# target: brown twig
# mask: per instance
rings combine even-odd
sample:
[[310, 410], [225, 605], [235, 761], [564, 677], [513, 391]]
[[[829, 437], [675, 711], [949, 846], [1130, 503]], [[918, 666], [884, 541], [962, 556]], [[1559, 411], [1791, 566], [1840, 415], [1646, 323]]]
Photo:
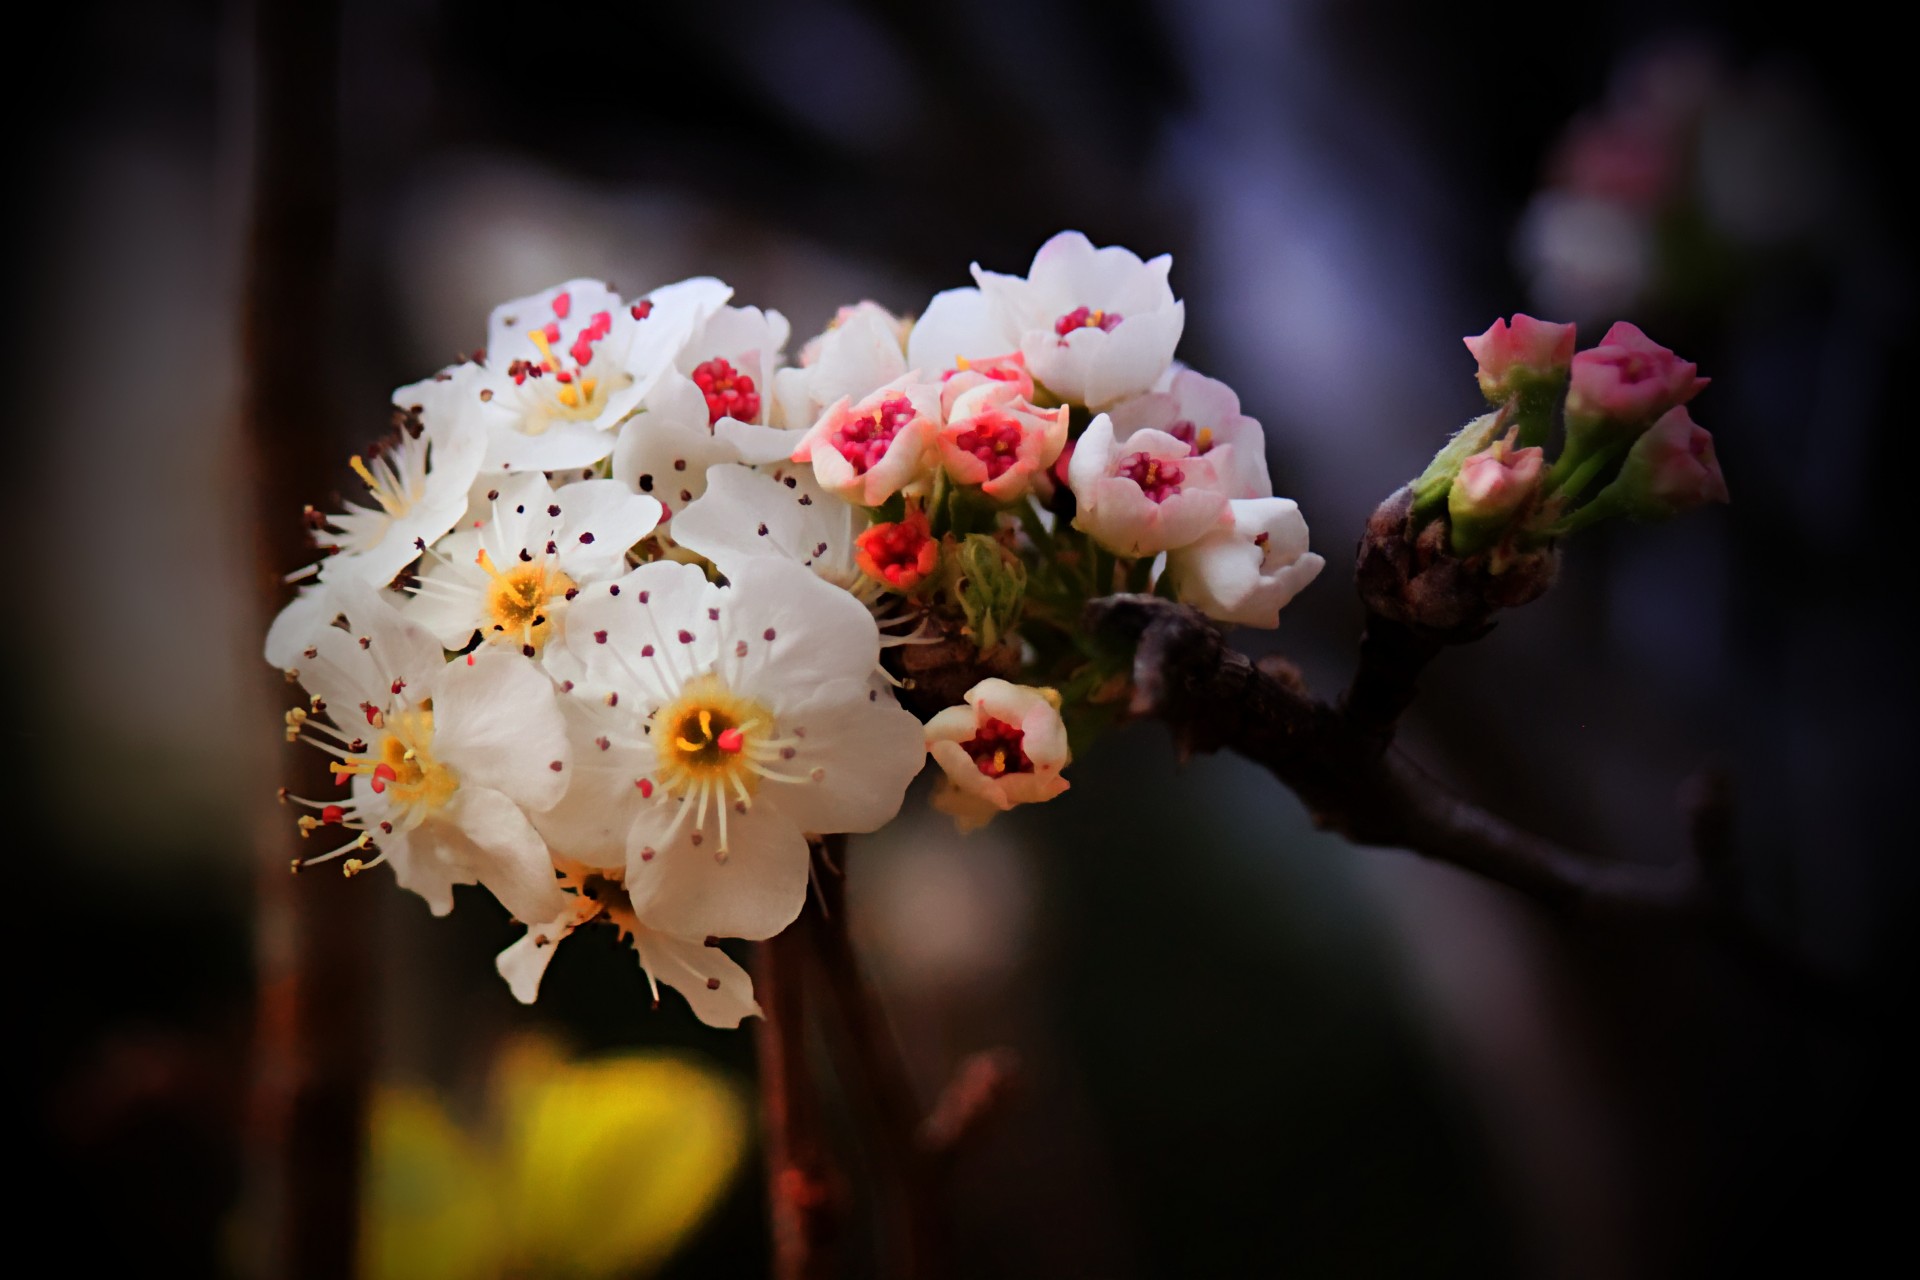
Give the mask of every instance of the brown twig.
[[776, 1280], [820, 1280], [835, 1273], [835, 1253], [844, 1196], [830, 1159], [819, 1096], [808, 1059], [806, 1043], [807, 981], [810, 923], [804, 919], [754, 950], [754, 984], [763, 1013], [755, 1029]]
[[1719, 937], [1796, 996], [1834, 998], [1829, 982], [1756, 926], [1741, 908], [1731, 870], [1730, 818], [1724, 781], [1710, 779], [1697, 787], [1691, 814], [1691, 843], [1671, 862], [1659, 865], [1598, 859], [1529, 833], [1451, 792], [1391, 745], [1393, 722], [1410, 697], [1416, 675], [1440, 646], [1404, 636], [1372, 648], [1353, 689], [1340, 707], [1316, 700], [1297, 679], [1271, 673], [1227, 646], [1219, 633], [1199, 612], [1157, 597], [1125, 595], [1091, 601], [1085, 619], [1090, 630], [1135, 643], [1133, 713], [1164, 718], [1185, 751], [1230, 749], [1260, 764], [1303, 799], [1317, 824], [1364, 845], [1404, 849], [1505, 884], [1555, 912], [1633, 917], [1682, 923]]
[[[331, 0], [251, 5], [254, 109], [251, 207], [244, 298], [242, 417], [253, 480], [261, 626], [286, 593], [280, 577], [314, 558], [293, 513], [330, 468], [327, 364], [315, 355], [329, 345], [336, 215], [336, 77], [340, 11]], [[357, 1215], [373, 995], [364, 897], [336, 875], [291, 879], [287, 868], [299, 845], [285, 812], [262, 819], [256, 934], [259, 992], [251, 1140], [259, 1271], [278, 1277], [335, 1277], [353, 1273], [357, 1257]], [[284, 762], [297, 790], [328, 786], [316, 752]], [[275, 674], [271, 697], [284, 702], [288, 691]]]
[[[886, 1173], [880, 1196], [888, 1206], [889, 1244], [896, 1257], [884, 1273], [908, 1280], [932, 1280], [944, 1271], [938, 1180], [939, 1168], [916, 1139], [921, 1126], [921, 1111], [913, 1081], [892, 1034], [877, 995], [866, 978], [851, 942], [843, 872], [824, 868], [815, 876], [819, 910], [810, 930], [822, 973], [839, 1017], [840, 1036], [832, 1042], [841, 1050], [843, 1076], [858, 1082], [864, 1102], [864, 1139]], [[845, 868], [845, 836], [829, 836], [824, 850], [833, 868]]]

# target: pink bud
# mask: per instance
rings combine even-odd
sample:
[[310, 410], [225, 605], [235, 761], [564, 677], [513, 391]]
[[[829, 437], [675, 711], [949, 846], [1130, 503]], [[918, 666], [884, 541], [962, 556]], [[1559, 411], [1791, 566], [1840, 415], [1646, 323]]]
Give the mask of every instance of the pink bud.
[[1544, 465], [1544, 452], [1538, 446], [1509, 451], [1497, 443], [1493, 448], [1468, 458], [1461, 466], [1449, 496], [1449, 510], [1456, 522], [1463, 519], [1481, 520], [1502, 519], [1518, 511], [1539, 487]]
[[1621, 478], [1635, 502], [1636, 514], [1646, 517], [1667, 516], [1705, 504], [1729, 502], [1730, 497], [1710, 432], [1694, 423], [1685, 407], [1677, 407], [1664, 414], [1634, 446], [1622, 468]]
[[1577, 326], [1539, 320], [1524, 314], [1515, 314], [1510, 321], [1498, 319], [1483, 335], [1462, 339], [1479, 363], [1478, 380], [1484, 394], [1495, 404], [1505, 399], [1515, 388], [1515, 375], [1541, 381], [1563, 377], [1574, 355]]
[[1622, 322], [1611, 327], [1599, 346], [1573, 356], [1567, 412], [1571, 422], [1593, 422], [1608, 420], [1637, 428], [1695, 397], [1710, 381], [1697, 376], [1697, 364], [1681, 360], [1670, 350], [1651, 340], [1633, 324]]

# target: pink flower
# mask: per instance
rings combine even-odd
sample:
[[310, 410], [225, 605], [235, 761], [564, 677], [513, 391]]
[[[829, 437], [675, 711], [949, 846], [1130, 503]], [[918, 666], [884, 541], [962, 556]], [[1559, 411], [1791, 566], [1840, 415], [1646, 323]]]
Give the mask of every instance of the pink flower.
[[976, 485], [998, 502], [1010, 502], [1025, 495], [1059, 456], [1067, 441], [1069, 410], [1064, 405], [1052, 410], [1040, 410], [1023, 397], [1015, 383], [997, 380], [983, 373], [963, 372], [947, 380], [943, 391], [946, 423], [938, 430], [937, 445], [943, 465], [953, 480], [962, 485]]
[[1685, 407], [1677, 407], [1664, 414], [1634, 445], [1623, 465], [1616, 485], [1636, 518], [1660, 518], [1710, 503], [1728, 503], [1730, 496], [1709, 431], [1695, 424]]
[[1058, 695], [1051, 691], [988, 678], [967, 692], [964, 704], [941, 711], [924, 726], [929, 753], [946, 776], [934, 799], [935, 806], [955, 817], [963, 831], [979, 827], [996, 814], [1021, 804], [1043, 802], [1069, 789], [1060, 772], [1071, 760], [1065, 727], [1057, 709]]
[[1544, 451], [1536, 447], [1509, 449], [1503, 441], [1464, 460], [1448, 494], [1448, 510], [1452, 526], [1452, 547], [1457, 554], [1468, 555], [1494, 544], [1540, 490], [1544, 468]]
[[1068, 469], [1068, 480], [1078, 507], [1072, 524], [1115, 554], [1127, 557], [1149, 556], [1195, 542], [1231, 520], [1223, 479], [1209, 456], [1195, 454], [1188, 444], [1160, 430], [1142, 429], [1119, 442], [1109, 415], [1100, 414], [1076, 443]]
[[1683, 361], [1673, 352], [1650, 339], [1633, 324], [1619, 322], [1610, 328], [1599, 346], [1574, 355], [1567, 405], [1568, 420], [1576, 427], [1607, 421], [1638, 428], [1697, 395], [1710, 381], [1697, 376], [1697, 364]]
[[1512, 320], [1498, 319], [1481, 336], [1462, 339], [1478, 362], [1478, 382], [1489, 402], [1501, 403], [1524, 382], [1558, 381], [1565, 378], [1574, 354], [1577, 326], [1538, 320], [1524, 314], [1513, 315]]
[[874, 506], [927, 476], [939, 411], [939, 388], [910, 374], [878, 388], [855, 404], [845, 397], [831, 406], [805, 435], [792, 455], [792, 461], [812, 464], [817, 479], [824, 488], [857, 505]]
[[1174, 372], [1166, 390], [1137, 395], [1115, 406], [1111, 412], [1117, 436], [1123, 441], [1139, 430], [1149, 428], [1161, 431], [1187, 443], [1194, 453], [1208, 457], [1223, 478], [1229, 499], [1250, 499], [1271, 497], [1272, 486], [1267, 467], [1264, 433], [1258, 421], [1243, 414], [1237, 394], [1226, 384], [1183, 367]]

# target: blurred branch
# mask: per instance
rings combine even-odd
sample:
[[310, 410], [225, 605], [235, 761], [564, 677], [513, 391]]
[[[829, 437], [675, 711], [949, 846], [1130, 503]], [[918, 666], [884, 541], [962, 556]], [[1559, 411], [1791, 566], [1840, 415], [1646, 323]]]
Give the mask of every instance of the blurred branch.
[[1229, 647], [1207, 618], [1190, 608], [1153, 596], [1121, 595], [1091, 601], [1085, 617], [1089, 630], [1135, 644], [1132, 713], [1165, 719], [1183, 752], [1229, 749], [1259, 764], [1301, 797], [1317, 825], [1363, 845], [1405, 849], [1505, 884], [1557, 913], [1668, 920], [1696, 926], [1728, 943], [1765, 973], [1800, 995], [1819, 994], [1826, 983], [1804, 963], [1752, 924], [1740, 908], [1731, 873], [1730, 822], [1725, 781], [1712, 778], [1693, 788], [1690, 844], [1674, 862], [1658, 865], [1598, 859], [1533, 835], [1455, 794], [1392, 745], [1393, 728], [1426, 662], [1446, 643], [1392, 619], [1371, 615], [1359, 674], [1339, 706], [1313, 698], [1291, 665], [1271, 659], [1259, 664]]
[[753, 980], [764, 1013], [755, 1030], [768, 1176], [775, 1280], [818, 1280], [836, 1273], [834, 1252], [844, 1207], [842, 1189], [832, 1168], [819, 1097], [807, 1057], [805, 982], [810, 941], [804, 921], [755, 947]]
[[[332, 468], [328, 387], [335, 374], [317, 354], [330, 348], [337, 220], [337, 77], [340, 18], [336, 2], [249, 5], [252, 60], [251, 198], [245, 265], [242, 420], [255, 497], [256, 607], [269, 614], [285, 595], [282, 576], [314, 557], [298, 521], [284, 518]], [[252, 1104], [259, 1270], [275, 1277], [338, 1277], [355, 1271], [360, 1163], [370, 1056], [371, 976], [364, 897], [337, 875], [291, 880], [287, 866], [298, 851], [293, 824], [277, 809], [261, 819], [256, 934], [259, 998]], [[278, 762], [297, 791], [328, 786], [318, 754]], [[271, 698], [287, 698], [275, 675]]]

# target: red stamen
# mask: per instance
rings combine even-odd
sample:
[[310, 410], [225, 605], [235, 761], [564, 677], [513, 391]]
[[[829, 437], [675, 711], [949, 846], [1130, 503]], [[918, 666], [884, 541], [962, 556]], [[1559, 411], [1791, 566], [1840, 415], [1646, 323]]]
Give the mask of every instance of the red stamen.
[[743, 421], [751, 421], [761, 408], [761, 400], [752, 377], [738, 371], [725, 358], [715, 358], [698, 365], [691, 375], [705, 397], [709, 412], [710, 426], [726, 416]]

